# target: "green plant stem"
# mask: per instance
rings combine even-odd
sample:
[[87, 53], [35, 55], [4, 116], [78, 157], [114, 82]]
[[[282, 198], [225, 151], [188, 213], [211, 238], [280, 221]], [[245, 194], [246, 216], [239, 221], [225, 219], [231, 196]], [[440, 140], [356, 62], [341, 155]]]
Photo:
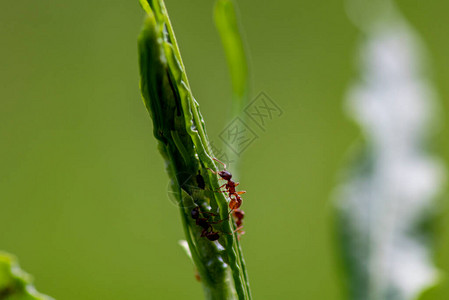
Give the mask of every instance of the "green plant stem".
[[[207, 299], [251, 299], [241, 248], [234, 232], [235, 226], [228, 214], [228, 199], [221, 193], [216, 192], [220, 186], [217, 176], [210, 170], [217, 170], [210, 150], [204, 122], [199, 110], [199, 106], [192, 95], [173, 30], [163, 1], [159, 0], [150, 1], [139, 0], [147, 15], [139, 39], [139, 57], [141, 80], [140, 84], [143, 100], [153, 120], [153, 133], [159, 144], [159, 149], [166, 162], [166, 167], [180, 212], [186, 238], [193, 261], [197, 267]], [[220, 233], [220, 240], [213, 242], [202, 236], [202, 229], [191, 216], [191, 212], [194, 207], [199, 207], [202, 212], [212, 213], [211, 217], [214, 229]]]

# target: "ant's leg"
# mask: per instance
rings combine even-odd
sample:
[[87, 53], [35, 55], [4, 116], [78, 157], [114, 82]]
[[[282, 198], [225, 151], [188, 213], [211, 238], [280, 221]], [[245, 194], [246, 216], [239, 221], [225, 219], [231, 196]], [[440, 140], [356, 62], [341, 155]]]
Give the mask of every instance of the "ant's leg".
[[214, 217], [218, 216], [218, 214], [209, 212], [203, 212], [202, 211], [203, 215], [214, 216]]
[[228, 235], [232, 235], [235, 233], [233, 232], [225, 232], [223, 231], [220, 233]]
[[206, 168], [209, 170], [214, 174], [217, 175], [218, 173], [219, 172], [212, 170], [214, 169]]
[[[229, 214], [226, 218], [222, 219], [220, 219], [217, 221], [211, 222], [213, 221], [209, 221], [209, 224], [219, 224], [223, 222], [224, 221], [230, 220], [229, 219]], [[220, 215], [218, 214], [216, 214], [210, 213], [211, 215], [216, 217]], [[211, 227], [212, 229], [212, 226]]]
[[210, 222], [210, 224], [218, 224], [224, 221], [230, 220], [229, 219], [229, 214], [228, 217], [224, 219], [220, 219], [219, 221], [214, 222]]
[[241, 232], [237, 232], [237, 238], [240, 242], [241, 236], [245, 234], [245, 231], [239, 231]]
[[[214, 192], [227, 193], [228, 191], [228, 190], [226, 186], [227, 185], [226, 183], [219, 187], [219, 190], [217, 190]], [[227, 189], [223, 191], [224, 190], [220, 190], [223, 188]]]
[[[242, 227], [244, 226], [239, 226], [241, 227], [237, 227], [234, 231], [235, 232], [239, 232], [240, 233], [239, 231], [244, 228]], [[242, 234], [245, 234], [243, 233], [245, 232], [241, 233]]]
[[236, 194], [241, 195], [241, 194], [245, 194], [247, 192], [245, 191], [240, 191], [236, 192]]
[[223, 165], [225, 170], [227, 169], [225, 168], [227, 168], [225, 163], [222, 162], [214, 157], [213, 160]]
[[[219, 171], [214, 171], [214, 170], [210, 168], [206, 168], [214, 174], [217, 175], [219, 175]], [[225, 180], [220, 176], [218, 179], [221, 180]]]
[[226, 232], [222, 232], [223, 234], [232, 235], [237, 232], [238, 236], [239, 239], [241, 235], [245, 234], [245, 232], [243, 231], [239, 231], [244, 228], [243, 227], [242, 225], [241, 227], [239, 227], [232, 232], [233, 233]]

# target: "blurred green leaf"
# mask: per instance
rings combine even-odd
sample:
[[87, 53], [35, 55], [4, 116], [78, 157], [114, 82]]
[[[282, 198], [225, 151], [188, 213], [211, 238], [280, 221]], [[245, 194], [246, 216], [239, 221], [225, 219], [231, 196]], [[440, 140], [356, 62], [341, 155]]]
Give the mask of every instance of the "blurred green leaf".
[[[231, 121], [238, 117], [243, 121], [247, 118], [243, 111], [248, 102], [249, 93], [248, 72], [248, 64], [241, 32], [237, 16], [236, 7], [233, 0], [218, 0], [215, 5], [214, 16], [216, 27], [219, 33], [225, 53], [232, 84], [232, 90], [231, 115], [230, 117]], [[232, 171], [238, 177], [240, 159], [240, 155], [238, 155], [228, 146], [226, 146], [226, 158], [233, 162]], [[237, 132], [243, 132], [247, 130], [241, 123], [237, 123]]]
[[234, 97], [234, 101], [238, 101], [238, 105], [236, 105], [235, 109], [239, 114], [245, 104], [248, 93], [248, 68], [245, 50], [236, 14], [236, 9], [232, 0], [217, 0], [215, 7], [215, 23], [221, 38], [227, 60], [231, 78]]
[[32, 284], [32, 277], [21, 269], [15, 257], [5, 252], [0, 252], [0, 299], [5, 300], [51, 300], [52, 298], [37, 292]]

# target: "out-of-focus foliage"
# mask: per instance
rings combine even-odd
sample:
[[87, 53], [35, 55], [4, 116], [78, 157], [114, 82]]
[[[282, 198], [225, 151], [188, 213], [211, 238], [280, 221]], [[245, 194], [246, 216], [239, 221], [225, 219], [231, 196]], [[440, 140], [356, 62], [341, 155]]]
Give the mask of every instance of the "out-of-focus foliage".
[[21, 269], [16, 258], [8, 253], [0, 252], [0, 300], [53, 300], [51, 298], [36, 291], [36, 290], [32, 283], [32, 277]]
[[352, 166], [345, 184], [341, 187], [339, 207], [344, 253], [350, 278], [351, 300], [416, 300], [423, 291], [437, 281], [438, 273], [432, 260], [432, 229], [430, 225], [433, 221], [436, 198], [441, 191], [444, 174], [441, 162], [433, 157], [427, 150], [431, 141], [435, 116], [435, 93], [426, 71], [423, 47], [417, 36], [390, 3], [385, 14], [379, 14], [377, 22], [371, 19], [365, 30], [360, 51], [360, 79], [351, 88], [347, 102], [351, 117], [361, 126], [365, 141], [362, 152]]
[[217, 0], [215, 7], [215, 23], [221, 38], [223, 46], [226, 56], [231, 77], [233, 92], [236, 101], [238, 101], [238, 105], [235, 105], [235, 109], [236, 113], [240, 113], [244, 106], [248, 93], [248, 68], [244, 45], [236, 14], [236, 8], [232, 0]]
[[[247, 118], [243, 110], [248, 103], [249, 91], [249, 83], [248, 64], [241, 30], [237, 16], [236, 6], [233, 0], [217, 0], [215, 4], [214, 15], [215, 24], [221, 39], [223, 47], [226, 57], [232, 85], [232, 101], [230, 102], [231, 110], [230, 121], [238, 117], [243, 121]], [[238, 155], [229, 147], [225, 147], [226, 151], [226, 157], [228, 161], [233, 163], [231, 168], [235, 176], [238, 177], [239, 173], [240, 155]], [[237, 123], [237, 132], [243, 132], [247, 129], [241, 123]]]

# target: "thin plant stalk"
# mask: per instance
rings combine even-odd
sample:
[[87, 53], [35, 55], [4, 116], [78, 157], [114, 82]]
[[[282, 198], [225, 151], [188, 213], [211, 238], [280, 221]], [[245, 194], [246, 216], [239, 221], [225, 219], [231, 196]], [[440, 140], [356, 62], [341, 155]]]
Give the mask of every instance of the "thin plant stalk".
[[[214, 11], [214, 16], [216, 27], [220, 36], [226, 57], [232, 85], [231, 121], [238, 117], [244, 122], [245, 120], [244, 108], [248, 104], [249, 90], [249, 80], [248, 63], [243, 40], [241, 27], [238, 20], [236, 6], [233, 0], [217, 0]], [[225, 147], [226, 151], [226, 157], [232, 161], [232, 171], [237, 176], [239, 171], [240, 155], [235, 153], [230, 147]], [[242, 132], [246, 129], [239, 125], [238, 132]]]

